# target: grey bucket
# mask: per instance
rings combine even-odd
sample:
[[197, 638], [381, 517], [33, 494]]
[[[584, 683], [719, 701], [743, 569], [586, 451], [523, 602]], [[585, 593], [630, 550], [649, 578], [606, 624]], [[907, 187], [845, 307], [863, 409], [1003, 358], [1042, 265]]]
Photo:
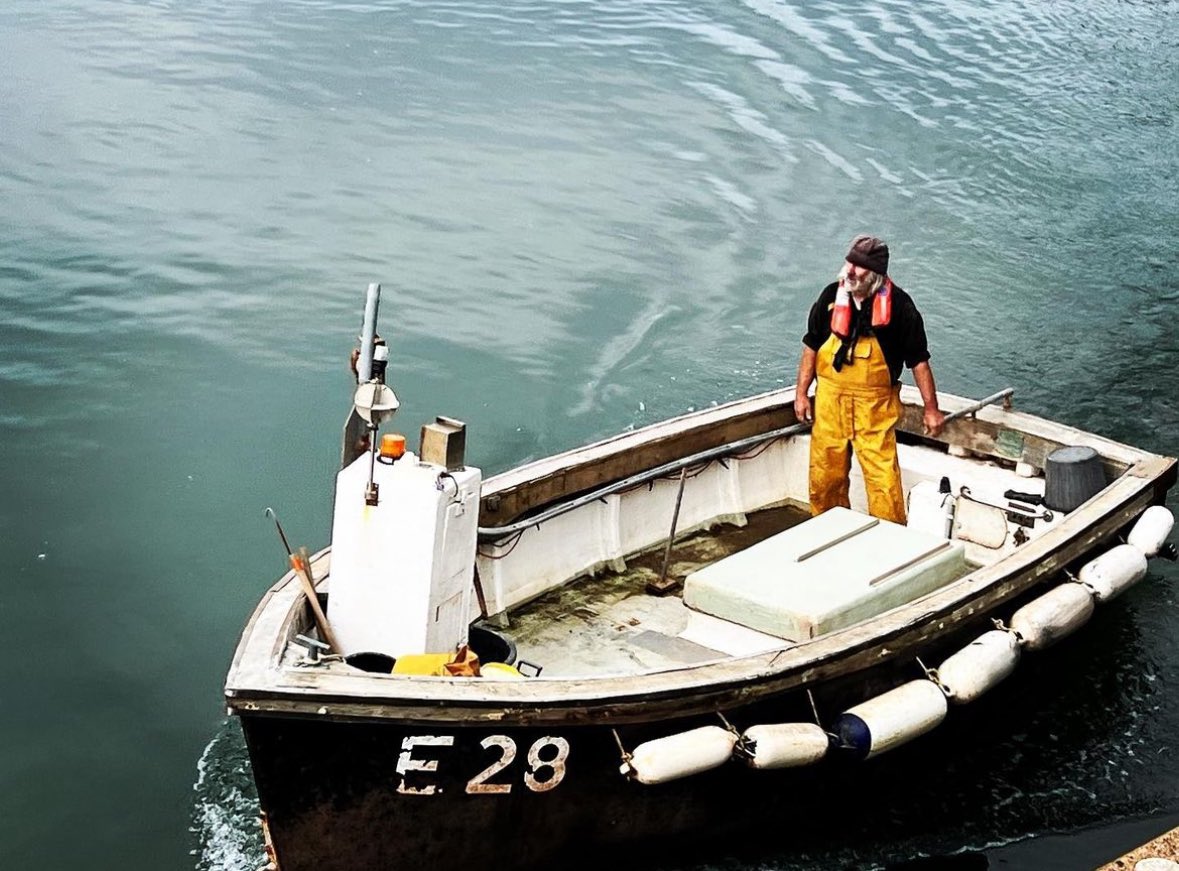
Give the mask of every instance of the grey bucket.
[[1106, 486], [1105, 474], [1100, 457], [1094, 448], [1083, 446], [1066, 446], [1055, 449], [1047, 456], [1045, 464], [1045, 504], [1053, 511], [1070, 512], [1095, 495]]

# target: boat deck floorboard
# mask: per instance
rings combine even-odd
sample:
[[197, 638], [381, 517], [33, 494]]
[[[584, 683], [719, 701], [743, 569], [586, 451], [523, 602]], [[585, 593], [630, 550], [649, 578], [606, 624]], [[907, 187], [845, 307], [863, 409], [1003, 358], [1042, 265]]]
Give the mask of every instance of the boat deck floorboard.
[[[540, 597], [510, 614], [511, 624], [505, 631], [517, 644], [518, 659], [541, 666], [548, 677], [598, 676], [619, 673], [632, 674], [692, 665], [729, 656], [742, 642], [763, 648], [789, 646], [790, 642], [761, 635], [732, 624], [729, 634], [721, 624], [701, 634], [698, 624], [702, 618], [718, 625], [725, 622], [691, 612], [682, 601], [682, 582], [689, 573], [744, 549], [809, 518], [809, 510], [795, 502], [750, 514], [744, 526], [724, 524], [678, 537], [672, 548], [668, 576], [681, 584], [663, 596], [647, 593], [647, 583], [659, 579], [664, 557], [664, 545], [632, 557], [623, 572], [603, 572], [594, 577], [583, 577]], [[697, 622], [695, 634], [689, 623]], [[727, 636], [745, 636], [735, 641]]]

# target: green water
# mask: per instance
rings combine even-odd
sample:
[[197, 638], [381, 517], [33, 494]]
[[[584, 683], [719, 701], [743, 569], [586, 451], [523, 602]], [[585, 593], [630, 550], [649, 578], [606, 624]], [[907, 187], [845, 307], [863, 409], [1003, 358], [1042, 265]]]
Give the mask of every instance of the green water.
[[[940, 388], [976, 397], [1013, 385], [1019, 407], [1165, 453], [1177, 450], [1177, 349], [1179, 18], [1176, 2], [729, 2], [430, 2], [11, 0], [0, 9], [0, 560], [5, 671], [0, 732], [0, 868], [255, 869], [261, 862], [240, 735], [224, 719], [219, 690], [240, 628], [284, 558], [263, 508], [273, 506], [297, 543], [326, 542], [331, 483], [350, 384], [346, 366], [368, 281], [383, 282], [382, 324], [393, 350], [390, 380], [403, 402], [398, 424], [409, 434], [440, 412], [469, 422], [468, 455], [488, 472], [697, 407], [792, 382], [805, 312], [856, 232], [871, 230], [893, 243], [892, 274], [924, 310]], [[931, 768], [872, 822], [763, 859], [772, 868], [862, 866], [1179, 811], [1179, 663], [1173, 568], [1164, 564], [1079, 639], [978, 717], [994, 729], [958, 727]]]

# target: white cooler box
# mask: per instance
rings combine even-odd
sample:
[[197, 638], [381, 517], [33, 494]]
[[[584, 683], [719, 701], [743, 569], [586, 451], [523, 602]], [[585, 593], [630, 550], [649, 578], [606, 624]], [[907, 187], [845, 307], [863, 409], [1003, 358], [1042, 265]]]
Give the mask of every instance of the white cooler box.
[[688, 607], [784, 639], [800, 641], [820, 636], [882, 613], [924, 595], [967, 573], [971, 569], [965, 561], [963, 544], [843, 508], [834, 508], [691, 574], [685, 579], [683, 600]]

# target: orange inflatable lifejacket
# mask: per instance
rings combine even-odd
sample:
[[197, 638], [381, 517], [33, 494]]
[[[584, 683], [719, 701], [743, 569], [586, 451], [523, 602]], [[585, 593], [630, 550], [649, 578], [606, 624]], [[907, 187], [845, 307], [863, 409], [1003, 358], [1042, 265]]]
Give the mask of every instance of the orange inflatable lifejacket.
[[[830, 330], [842, 339], [849, 335], [851, 326], [851, 304], [850, 295], [841, 279], [837, 290], [836, 297], [831, 309]], [[872, 327], [886, 326], [891, 322], [892, 304], [892, 283], [890, 278], [886, 276], [882, 285], [873, 296], [872, 309]]]
[[887, 326], [891, 320], [892, 304], [892, 280], [885, 275], [885, 280], [874, 296], [873, 302], [872, 321], [872, 327]]
[[851, 310], [850, 295], [842, 278], [838, 286], [835, 301], [832, 307], [830, 325], [831, 332], [842, 338], [846, 338], [850, 334], [851, 320]]

